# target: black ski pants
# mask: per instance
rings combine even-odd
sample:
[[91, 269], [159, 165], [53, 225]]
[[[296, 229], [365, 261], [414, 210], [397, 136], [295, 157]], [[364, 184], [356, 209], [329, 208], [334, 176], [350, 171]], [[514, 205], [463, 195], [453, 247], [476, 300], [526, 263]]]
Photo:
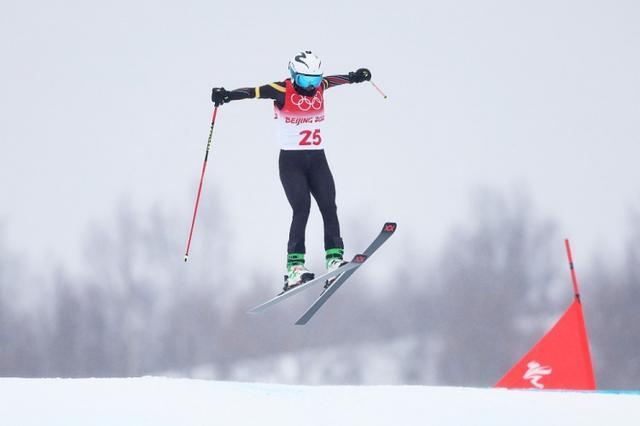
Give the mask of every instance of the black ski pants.
[[336, 248], [345, 248], [340, 235], [340, 230], [335, 200], [336, 194], [334, 181], [325, 154], [324, 150], [280, 150], [279, 167], [280, 178], [287, 198], [293, 210], [293, 215], [290, 230], [288, 246], [288, 253], [305, 253], [305, 231], [310, 211], [311, 194], [314, 197], [321, 213], [324, 224], [324, 239], [325, 249]]

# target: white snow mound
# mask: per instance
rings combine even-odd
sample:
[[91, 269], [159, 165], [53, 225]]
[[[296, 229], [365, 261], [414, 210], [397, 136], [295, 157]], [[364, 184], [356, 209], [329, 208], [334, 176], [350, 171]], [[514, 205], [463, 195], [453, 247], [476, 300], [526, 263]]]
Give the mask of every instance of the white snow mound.
[[2, 425], [83, 425], [154, 425], [268, 425], [323, 425], [471, 425], [640, 425], [640, 394], [622, 394], [587, 392], [528, 391], [420, 386], [301, 386], [144, 377], [119, 379], [0, 379], [0, 417]]

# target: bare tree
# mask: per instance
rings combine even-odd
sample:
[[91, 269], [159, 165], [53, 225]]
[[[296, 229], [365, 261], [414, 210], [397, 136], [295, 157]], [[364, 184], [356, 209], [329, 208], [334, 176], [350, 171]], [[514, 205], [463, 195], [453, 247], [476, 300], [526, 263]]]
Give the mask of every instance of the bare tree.
[[552, 256], [551, 244], [559, 244], [551, 221], [537, 218], [531, 204], [525, 195], [519, 194], [507, 197], [484, 191], [475, 198], [471, 228], [454, 232], [443, 252], [440, 264], [440, 292], [437, 298], [437, 328], [445, 349], [440, 364], [441, 383], [451, 385], [492, 385], [525, 352], [539, 334], [540, 328], [530, 327], [529, 318], [548, 314], [549, 298], [557, 263]]
[[5, 244], [4, 229], [0, 225], [0, 376], [30, 375], [36, 362], [34, 354], [28, 352], [30, 346], [34, 341], [34, 336], [31, 328], [25, 326], [31, 319], [31, 315], [21, 307], [21, 296], [20, 291], [24, 279], [19, 258], [8, 250]]
[[618, 264], [606, 263], [597, 260], [589, 275], [589, 281], [598, 284], [597, 290], [592, 297], [584, 302], [587, 327], [590, 333], [597, 383], [599, 388], [624, 389], [638, 389], [640, 382], [640, 322], [640, 310], [637, 306], [640, 302], [640, 210], [636, 209], [631, 212], [631, 218], [625, 250], [624, 261]]

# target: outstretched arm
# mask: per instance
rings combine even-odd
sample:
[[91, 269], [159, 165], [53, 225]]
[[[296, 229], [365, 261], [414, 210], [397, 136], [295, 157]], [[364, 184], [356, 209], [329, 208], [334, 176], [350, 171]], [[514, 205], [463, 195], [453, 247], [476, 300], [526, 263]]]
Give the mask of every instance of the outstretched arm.
[[241, 88], [230, 91], [228, 91], [223, 88], [213, 88], [212, 93], [212, 100], [217, 106], [232, 101], [243, 99], [257, 98], [266, 99], [272, 99], [276, 101], [284, 100], [285, 86], [285, 82], [276, 82], [257, 87], [245, 88]]
[[345, 84], [347, 84], [351, 83], [351, 82], [348, 75], [334, 75], [332, 76], [328, 76], [324, 78], [322, 83], [323, 87], [325, 90], [329, 88]]
[[351, 72], [345, 75], [340, 75], [328, 76], [323, 79], [323, 86], [325, 90], [332, 87], [344, 84], [351, 83], [358, 83], [372, 79], [371, 78], [371, 73], [368, 69], [362, 68], [354, 72]]

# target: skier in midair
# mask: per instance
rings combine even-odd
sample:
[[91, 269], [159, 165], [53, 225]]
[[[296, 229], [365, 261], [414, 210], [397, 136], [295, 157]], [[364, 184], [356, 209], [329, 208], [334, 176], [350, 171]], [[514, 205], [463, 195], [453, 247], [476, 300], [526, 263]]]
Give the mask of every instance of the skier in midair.
[[212, 89], [212, 100], [217, 106], [235, 100], [251, 98], [272, 99], [279, 130], [278, 135], [280, 145], [279, 166], [280, 179], [293, 212], [287, 251], [287, 274], [285, 278], [284, 292], [312, 279], [316, 276], [305, 267], [305, 232], [310, 210], [310, 195], [315, 198], [323, 219], [324, 228], [325, 264], [328, 271], [332, 271], [346, 263], [343, 259], [344, 249], [337, 213], [335, 183], [325, 156], [322, 129], [325, 117], [324, 108], [324, 90], [347, 83], [359, 83], [372, 79], [369, 69], [362, 68], [344, 75], [324, 76], [320, 59], [310, 51], [303, 51], [290, 60], [288, 68], [292, 78], [253, 88], [244, 88], [228, 91], [221, 87]]

